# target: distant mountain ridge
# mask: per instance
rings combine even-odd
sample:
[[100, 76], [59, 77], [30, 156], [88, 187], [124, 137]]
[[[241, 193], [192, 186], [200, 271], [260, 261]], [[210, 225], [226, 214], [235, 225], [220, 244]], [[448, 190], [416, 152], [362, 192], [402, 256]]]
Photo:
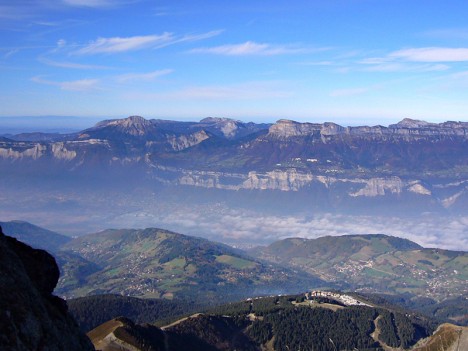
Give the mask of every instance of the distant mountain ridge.
[[120, 177], [137, 179], [167, 187], [259, 192], [275, 191], [301, 193], [297, 197], [303, 209], [307, 204], [316, 210], [345, 212], [370, 210], [385, 213], [461, 212], [468, 203], [468, 122], [431, 123], [409, 119], [387, 126], [370, 126], [344, 127], [334, 123], [301, 123], [282, 119], [273, 124], [244, 123], [236, 120], [210, 117], [197, 122], [181, 122], [155, 119], [149, 120], [139, 116], [132, 116], [127, 118], [102, 121], [92, 127], [58, 140], [55, 135], [26, 135], [22, 140], [0, 139], [0, 165], [8, 171], [5, 175], [32, 172], [36, 175], [46, 174], [48, 178], [65, 174], [77, 183], [85, 173], [88, 177]]
[[37, 226], [24, 221], [13, 220], [15, 221], [3, 222], [0, 221], [0, 225], [3, 229], [4, 233], [17, 239], [33, 247], [38, 248], [52, 252], [56, 252], [64, 245], [72, 240], [72, 238]]

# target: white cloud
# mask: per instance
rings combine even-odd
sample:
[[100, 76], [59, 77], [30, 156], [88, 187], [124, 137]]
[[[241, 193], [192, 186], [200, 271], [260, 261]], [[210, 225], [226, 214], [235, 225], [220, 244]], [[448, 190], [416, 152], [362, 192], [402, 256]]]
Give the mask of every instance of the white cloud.
[[198, 34], [190, 34], [183, 36], [179, 39], [176, 40], [176, 42], [190, 42], [202, 40], [211, 38], [219, 35], [225, 31], [223, 30], [215, 30], [209, 32]]
[[446, 48], [429, 47], [425, 48], [413, 48], [400, 50], [392, 52], [382, 57], [370, 57], [358, 61], [359, 64], [367, 66], [363, 71], [374, 72], [427, 72], [444, 71], [450, 69], [449, 62], [459, 62], [468, 61], [468, 49], [462, 48]]
[[101, 82], [97, 79], [84, 79], [72, 81], [64, 81], [62, 82], [52, 81], [44, 79], [40, 76], [32, 77], [30, 81], [41, 84], [56, 86], [63, 90], [74, 91], [88, 91], [97, 89], [97, 85]]
[[433, 47], [426, 47], [424, 48], [413, 48], [396, 51], [389, 54], [389, 58], [400, 59], [405, 61], [416, 62], [464, 62], [468, 61], [468, 48], [455, 48]]
[[114, 78], [120, 83], [123, 83], [131, 81], [152, 81], [162, 76], [167, 75], [173, 72], [173, 70], [171, 69], [166, 69], [162, 70], [158, 70], [146, 73], [132, 73], [120, 75]]
[[224, 45], [215, 47], [205, 48], [197, 48], [190, 51], [190, 52], [195, 53], [202, 53], [223, 55], [230, 56], [259, 55], [265, 56], [269, 56], [287, 54], [295, 54], [308, 52], [309, 50], [302, 48], [287, 46], [277, 46], [269, 44], [259, 43], [249, 41], [240, 44]]
[[87, 70], [96, 69], [108, 69], [111, 67], [97, 65], [83, 64], [73, 62], [63, 61], [57, 61], [51, 60], [44, 58], [40, 58], [37, 60], [42, 63], [50, 66], [63, 68], [80, 69]]
[[374, 72], [425, 72], [444, 71], [450, 68], [448, 65], [442, 64], [425, 64], [421, 65], [415, 64], [410, 64], [398, 62], [386, 62], [388, 63], [383, 63], [372, 65], [364, 69], [365, 71]]
[[65, 39], [59, 39], [57, 42], [57, 47], [60, 48], [65, 47], [66, 43], [67, 43]]
[[105, 38], [99, 38], [96, 40], [91, 42], [84, 47], [74, 52], [74, 54], [83, 55], [106, 53], [116, 53], [137, 50], [169, 42], [175, 39], [171, 33], [165, 32], [164, 34], [158, 35], [136, 36], [123, 38], [119, 37]]
[[165, 32], [159, 35], [149, 35], [143, 36], [123, 37], [99, 38], [91, 42], [82, 48], [73, 52], [73, 54], [80, 55], [87, 55], [107, 53], [116, 53], [139, 50], [147, 48], [151, 48], [156, 49], [179, 43], [197, 41], [207, 39], [219, 35], [223, 30], [217, 30], [199, 34], [191, 34], [177, 37], [173, 33]]
[[325, 213], [312, 216], [305, 216], [271, 215], [250, 210], [230, 209], [221, 206], [216, 209], [209, 207], [191, 208], [183, 206], [177, 209], [173, 208], [167, 209], [159, 207], [153, 211], [149, 208], [142, 212], [129, 213], [115, 217], [108, 225], [115, 227], [161, 227], [191, 235], [201, 236], [214, 240], [231, 243], [250, 244], [268, 244], [274, 241], [292, 237], [315, 238], [329, 235], [334, 236], [352, 234], [386, 234], [409, 239], [425, 247], [436, 247], [455, 250], [468, 250], [468, 217], [457, 216], [449, 217], [443, 216], [425, 215], [414, 218], [409, 218], [377, 216], [353, 216]]
[[99, 80], [97, 79], [83, 79], [81, 80], [72, 81], [64, 82], [60, 82], [59, 85], [62, 90], [83, 91], [94, 90], [99, 82]]
[[58, 22], [42, 21], [37, 21], [33, 23], [40, 26], [49, 27], [55, 27], [59, 26], [59, 24]]

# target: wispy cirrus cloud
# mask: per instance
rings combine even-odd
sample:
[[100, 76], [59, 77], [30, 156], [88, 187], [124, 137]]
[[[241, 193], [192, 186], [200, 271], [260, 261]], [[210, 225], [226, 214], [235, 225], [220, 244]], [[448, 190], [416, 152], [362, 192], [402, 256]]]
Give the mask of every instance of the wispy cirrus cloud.
[[385, 62], [387, 63], [369, 64], [371, 65], [363, 70], [370, 72], [429, 72], [444, 71], [450, 68], [447, 64], [412, 64], [397, 62]]
[[435, 47], [424, 47], [422, 48], [412, 48], [400, 50], [393, 52], [388, 55], [389, 58], [398, 59], [411, 62], [464, 62], [468, 61], [468, 48], [457, 48]]
[[70, 81], [60, 81], [62, 82], [48, 80], [43, 78], [42, 76], [36, 76], [31, 78], [31, 82], [32, 81], [36, 83], [54, 86], [58, 86], [61, 90], [76, 91], [85, 91], [96, 90], [100, 80], [96, 79], [85, 79]]
[[392, 71], [418, 71], [422, 72], [429, 71], [439, 71], [449, 69], [447, 63], [468, 62], [468, 48], [425, 47], [420, 48], [411, 48], [399, 50], [391, 52], [384, 56], [380, 57], [370, 57], [362, 59], [357, 63], [367, 65], [371, 68], [367, 70], [394, 72]]
[[356, 62], [360, 65], [364, 65], [363, 71], [372, 72], [430, 72], [445, 71], [451, 68], [450, 64], [464, 62], [468, 62], [468, 48], [427, 47], [420, 48], [412, 48], [397, 50], [380, 57], [368, 57]]
[[[242, 56], [253, 55], [268, 56], [290, 54], [296, 54], [309, 52], [312, 50], [306, 48], [291, 46], [274, 45], [265, 43], [259, 43], [251, 41], [246, 41], [248, 42], [237, 44], [224, 45], [213, 47], [196, 48], [189, 51], [192, 53], [213, 54], [229, 56]], [[314, 50], [320, 50], [319, 48]]]
[[198, 34], [188, 34], [176, 39], [175, 43], [184, 42], [192, 42], [211, 38], [219, 35], [225, 31], [221, 29], [219, 30], [215, 30], [204, 33]]
[[67, 68], [85, 70], [93, 70], [110, 69], [111, 67], [99, 65], [85, 64], [78, 63], [74, 62], [64, 61], [56, 61], [41, 57], [37, 59], [39, 60], [38, 61], [49, 66], [57, 67], [62, 68]]
[[199, 34], [190, 34], [182, 36], [177, 36], [173, 33], [169, 32], [165, 32], [161, 34], [147, 35], [141, 36], [123, 37], [99, 38], [90, 42], [80, 49], [73, 52], [73, 54], [78, 55], [107, 54], [126, 52], [150, 48], [156, 49], [179, 43], [197, 41], [207, 39], [219, 35], [223, 30], [217, 30]]
[[120, 75], [115, 77], [115, 80], [120, 83], [125, 83], [131, 81], [152, 81], [158, 78], [169, 74], [173, 72], [173, 70], [171, 69], [163, 69], [145, 73], [132, 73]]
[[165, 32], [165, 33], [158, 35], [135, 36], [131, 37], [98, 38], [82, 48], [73, 53], [77, 55], [84, 55], [108, 53], [117, 53], [138, 50], [169, 42], [174, 39], [172, 33]]

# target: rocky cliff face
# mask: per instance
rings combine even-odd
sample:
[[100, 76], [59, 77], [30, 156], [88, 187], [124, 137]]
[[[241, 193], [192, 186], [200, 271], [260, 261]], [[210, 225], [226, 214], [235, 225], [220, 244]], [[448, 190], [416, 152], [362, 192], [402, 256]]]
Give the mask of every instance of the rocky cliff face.
[[411, 137], [418, 141], [421, 137], [454, 136], [466, 138], [468, 133], [468, 123], [464, 122], [456, 122], [450, 121], [442, 123], [431, 123], [423, 121], [410, 119], [406, 118], [398, 123], [387, 126], [389, 127], [377, 126], [344, 127], [334, 123], [328, 122], [322, 124], [312, 123], [301, 123], [289, 120], [279, 120], [269, 128], [268, 136], [279, 138], [286, 138], [302, 136], [314, 136], [327, 137], [339, 135], [349, 135], [365, 137], [391, 137], [396, 138]]
[[209, 135], [204, 131], [200, 131], [189, 135], [184, 135], [176, 137], [176, 136], [169, 138], [169, 142], [174, 150], [176, 151], [180, 151], [191, 147], [200, 143], [205, 140], [209, 138]]
[[320, 132], [321, 128], [321, 124], [309, 123], [299, 123], [291, 120], [281, 119], [275, 124], [270, 127], [268, 135], [274, 137], [281, 138], [285, 138], [297, 136], [303, 136], [316, 134]]
[[207, 188], [214, 188], [228, 190], [238, 190], [242, 189], [251, 190], [262, 190], [299, 191], [303, 188], [316, 184], [328, 188], [333, 185], [340, 184], [343, 186], [350, 185], [347, 194], [352, 197], [374, 197], [409, 192], [421, 195], [432, 195], [431, 190], [424, 184], [417, 180], [403, 180], [399, 177], [393, 176], [389, 177], [359, 178], [351, 178], [316, 175], [310, 172], [302, 172], [293, 168], [285, 170], [275, 170], [268, 172], [257, 172], [253, 171], [246, 174], [220, 172], [196, 171], [184, 171], [165, 168], [165, 172], [184, 173], [173, 182], [183, 185], [188, 185]]
[[95, 350], [88, 338], [81, 333], [76, 323], [68, 313], [66, 302], [52, 294], [59, 277], [59, 270], [53, 257], [45, 251], [34, 249], [13, 238], [4, 235], [0, 230], [0, 331], [0, 349], [4, 351], [22, 350], [67, 351], [78, 351]]

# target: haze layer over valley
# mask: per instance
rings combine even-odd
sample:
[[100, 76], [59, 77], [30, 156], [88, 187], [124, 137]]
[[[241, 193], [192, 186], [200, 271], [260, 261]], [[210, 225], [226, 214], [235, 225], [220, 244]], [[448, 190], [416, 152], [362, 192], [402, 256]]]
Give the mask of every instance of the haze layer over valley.
[[71, 235], [79, 235], [109, 228], [130, 228], [159, 227], [218, 240], [234, 245], [246, 247], [290, 237], [314, 238], [327, 235], [382, 233], [408, 238], [424, 246], [467, 250], [468, 218], [463, 211], [467, 204], [468, 164], [468, 123], [460, 122], [431, 123], [407, 119], [387, 127], [381, 126], [346, 127], [333, 123], [300, 123], [288, 120], [280, 120], [273, 124], [246, 123], [226, 118], [206, 118], [198, 122], [181, 122], [133, 117], [103, 121], [90, 128], [71, 134], [25, 133], [4, 135], [0, 141], [1, 192], [3, 220], [22, 219]]

